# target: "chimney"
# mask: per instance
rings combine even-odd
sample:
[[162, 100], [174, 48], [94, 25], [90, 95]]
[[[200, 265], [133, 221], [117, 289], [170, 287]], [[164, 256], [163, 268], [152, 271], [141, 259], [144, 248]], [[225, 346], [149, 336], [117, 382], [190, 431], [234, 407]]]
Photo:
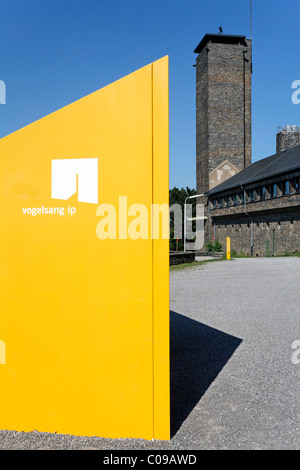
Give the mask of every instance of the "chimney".
[[280, 126], [277, 131], [276, 140], [276, 153], [277, 153], [288, 150], [298, 145], [300, 145], [300, 126], [292, 125], [287, 125], [285, 126]]

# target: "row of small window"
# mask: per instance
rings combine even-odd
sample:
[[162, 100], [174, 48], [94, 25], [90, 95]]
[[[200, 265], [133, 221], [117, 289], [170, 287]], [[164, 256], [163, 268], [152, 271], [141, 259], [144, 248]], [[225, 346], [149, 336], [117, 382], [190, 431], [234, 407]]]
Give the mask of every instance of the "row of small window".
[[[287, 180], [272, 184], [264, 186], [259, 187], [255, 189], [251, 189], [246, 191], [246, 202], [254, 202], [267, 199], [274, 198], [291, 194], [300, 193], [300, 177], [289, 180]], [[222, 197], [211, 200], [213, 210], [219, 208], [239, 205], [245, 203], [244, 197], [245, 193], [243, 191], [236, 193], [229, 196]]]

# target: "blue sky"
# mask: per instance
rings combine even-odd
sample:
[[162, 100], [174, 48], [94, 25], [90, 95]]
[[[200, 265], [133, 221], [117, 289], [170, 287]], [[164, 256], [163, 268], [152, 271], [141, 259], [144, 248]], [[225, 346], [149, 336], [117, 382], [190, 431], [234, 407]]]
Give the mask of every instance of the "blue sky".
[[[217, 33], [219, 25], [223, 27], [224, 33], [250, 35], [249, 16], [250, 0], [215, 0], [210, 2], [201, 0], [1, 0], [0, 5], [0, 79], [6, 83], [6, 105], [0, 105], [0, 138], [164, 56], [169, 54], [170, 112], [170, 187], [195, 187], [196, 122], [195, 117], [195, 48], [206, 33]], [[299, 1], [253, 0], [253, 65], [252, 112], [253, 162], [275, 153], [276, 133], [277, 125], [300, 124], [300, 106], [292, 103], [292, 82], [300, 79], [299, 40], [300, 9]]]

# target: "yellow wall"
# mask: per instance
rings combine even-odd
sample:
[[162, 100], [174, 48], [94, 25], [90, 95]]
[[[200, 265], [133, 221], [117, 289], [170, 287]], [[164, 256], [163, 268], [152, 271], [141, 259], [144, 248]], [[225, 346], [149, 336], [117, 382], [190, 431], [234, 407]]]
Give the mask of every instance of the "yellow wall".
[[[168, 204], [168, 58], [165, 57], [61, 109], [0, 140], [0, 214], [2, 227], [0, 233], [0, 340], [6, 356], [5, 364], [0, 362], [1, 406], [0, 411], [0, 429], [52, 432], [115, 438], [122, 437], [169, 439], [169, 314], [168, 239], [151, 240], [151, 225], [148, 239], [98, 239], [96, 229], [100, 217], [96, 215], [99, 204], [107, 203], [117, 208], [117, 226], [119, 222], [119, 196], [127, 196], [128, 206], [141, 202], [151, 211], [151, 203]], [[84, 158], [98, 159], [98, 204], [79, 202], [77, 194], [67, 200], [51, 199], [51, 162], [55, 159], [80, 159]], [[64, 207], [64, 214], [23, 214], [24, 208]], [[68, 213], [68, 206], [77, 209], [72, 216]]]

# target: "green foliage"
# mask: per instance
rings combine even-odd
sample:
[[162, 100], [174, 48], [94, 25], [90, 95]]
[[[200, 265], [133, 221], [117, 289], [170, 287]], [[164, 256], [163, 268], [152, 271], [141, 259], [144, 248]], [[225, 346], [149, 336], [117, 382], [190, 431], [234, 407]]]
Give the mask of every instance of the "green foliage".
[[[179, 204], [182, 208], [182, 238], [178, 240], [178, 251], [183, 251], [184, 249], [183, 235], [184, 231], [184, 220], [183, 216], [184, 210], [184, 204], [187, 197], [192, 196], [197, 194], [196, 190], [192, 189], [188, 187], [180, 189], [176, 187], [169, 190], [169, 205], [170, 207], [175, 204]], [[171, 211], [170, 218], [170, 251], [177, 251], [177, 241], [174, 237], [174, 215]], [[195, 206], [193, 206], [193, 218], [196, 213]], [[194, 226], [192, 230], [195, 230]]]
[[213, 243], [210, 241], [204, 246], [206, 246], [206, 250], [209, 252], [212, 252], [214, 247]]
[[216, 239], [214, 246], [214, 251], [217, 252], [221, 252], [223, 251], [221, 243], [217, 240]]
[[[170, 251], [177, 251], [177, 241], [174, 237], [174, 227], [171, 226], [170, 229]], [[183, 241], [181, 238], [179, 241], [178, 239], [178, 251], [182, 251], [184, 250], [184, 246]]]
[[296, 250], [296, 251], [291, 252], [285, 251], [284, 255], [280, 255], [278, 256], [290, 257], [297, 256], [295, 257], [300, 257], [300, 252]]
[[169, 205], [171, 206], [174, 204], [179, 204], [183, 207], [186, 198], [197, 194], [196, 190], [192, 189], [188, 187], [179, 189], [175, 187], [169, 190]]
[[214, 242], [210, 241], [206, 244], [206, 248], [208, 252], [221, 252], [223, 251], [221, 243], [217, 240], [213, 243]]

